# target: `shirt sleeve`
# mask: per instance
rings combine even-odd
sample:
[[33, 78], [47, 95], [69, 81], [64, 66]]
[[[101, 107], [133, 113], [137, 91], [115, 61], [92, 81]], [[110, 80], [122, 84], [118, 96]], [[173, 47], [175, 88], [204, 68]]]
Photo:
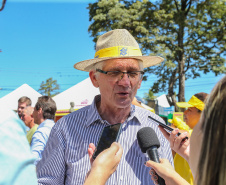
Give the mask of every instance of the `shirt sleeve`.
[[57, 130], [56, 126], [57, 126], [57, 122], [56, 124], [52, 129], [49, 138], [42, 156], [42, 158], [38, 163], [36, 167], [37, 170], [38, 184], [45, 184], [51, 185], [60, 184], [64, 184], [65, 172], [66, 166], [64, 157], [65, 153], [66, 138], [64, 136], [63, 131], [61, 131]]
[[26, 138], [26, 133], [24, 123], [12, 112], [11, 114], [10, 110], [6, 110], [9, 112], [4, 112], [5, 110], [0, 111], [0, 118], [1, 116], [0, 125], [0, 139], [1, 143], [0, 148], [0, 184], [12, 184], [17, 185], [21, 184], [26, 185], [33, 185], [37, 184], [37, 179], [35, 171], [35, 165], [33, 164], [34, 160], [32, 156], [30, 151], [30, 147]]
[[32, 138], [31, 147], [31, 152], [34, 158], [35, 158], [35, 162], [34, 163], [35, 165], [40, 161], [42, 157], [42, 153], [44, 150], [46, 143], [48, 139], [48, 133], [43, 129], [39, 129], [41, 130], [37, 130], [34, 134]]

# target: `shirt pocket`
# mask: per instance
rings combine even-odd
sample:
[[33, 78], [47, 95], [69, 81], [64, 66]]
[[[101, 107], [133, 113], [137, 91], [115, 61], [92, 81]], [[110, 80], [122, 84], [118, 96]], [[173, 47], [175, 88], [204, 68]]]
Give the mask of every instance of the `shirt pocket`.
[[67, 182], [64, 184], [83, 184], [86, 176], [91, 167], [91, 166], [88, 154], [88, 147], [89, 143], [85, 141], [82, 141], [77, 144], [76, 145], [75, 143], [73, 147], [70, 147], [70, 151], [67, 155], [67, 160], [66, 165], [67, 163], [66, 176], [67, 178], [65, 182]]

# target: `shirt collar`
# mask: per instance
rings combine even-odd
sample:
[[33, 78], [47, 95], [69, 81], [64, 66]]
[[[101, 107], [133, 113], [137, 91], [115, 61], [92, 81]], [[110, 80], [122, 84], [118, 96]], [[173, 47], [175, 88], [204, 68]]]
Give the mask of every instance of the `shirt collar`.
[[46, 126], [45, 125], [54, 123], [54, 120], [50, 119], [47, 119], [43, 121], [39, 126], [39, 128]]
[[[99, 102], [101, 99], [101, 95], [96, 95], [92, 103], [89, 108], [87, 116], [86, 125], [87, 127], [96, 122], [97, 121], [99, 121], [104, 122], [99, 114], [99, 113], [96, 106], [97, 102]], [[140, 111], [134, 111], [136, 110], [136, 106], [132, 105], [131, 104], [131, 109], [130, 114], [127, 120], [126, 119], [126, 123], [130, 121], [131, 120], [136, 118], [138, 120], [139, 124], [142, 124], [143, 121], [144, 123], [144, 121], [141, 116], [139, 112]]]
[[100, 95], [96, 95], [92, 103], [89, 107], [89, 110], [88, 111], [86, 125], [87, 127], [94, 123], [94, 122], [98, 120], [102, 120], [102, 118], [100, 116], [96, 106], [96, 103], [100, 101], [101, 97]]

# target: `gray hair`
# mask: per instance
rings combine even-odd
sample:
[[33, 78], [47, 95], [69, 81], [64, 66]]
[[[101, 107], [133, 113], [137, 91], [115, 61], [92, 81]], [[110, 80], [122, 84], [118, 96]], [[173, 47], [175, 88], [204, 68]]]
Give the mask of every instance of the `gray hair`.
[[29, 116], [33, 114], [34, 108], [30, 106], [26, 107], [25, 106], [25, 110], [24, 108], [23, 113], [29, 115]]

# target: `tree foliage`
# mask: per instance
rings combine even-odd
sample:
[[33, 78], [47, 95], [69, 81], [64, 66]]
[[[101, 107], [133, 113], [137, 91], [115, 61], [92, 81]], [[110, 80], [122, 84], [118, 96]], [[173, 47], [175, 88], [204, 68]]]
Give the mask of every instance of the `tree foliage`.
[[60, 93], [59, 92], [58, 90], [60, 89], [58, 83], [57, 85], [57, 80], [53, 80], [51, 76], [51, 78], [48, 78], [45, 83], [43, 80], [38, 91], [43, 95], [50, 96], [52, 97]]
[[157, 75], [157, 80], [150, 89], [155, 93], [168, 91], [169, 96], [176, 102], [175, 91], [179, 87], [178, 97], [179, 101], [185, 101], [184, 94], [185, 80], [189, 78], [195, 78], [199, 77], [201, 72], [206, 73], [211, 71], [218, 75], [226, 71], [225, 63], [226, 35], [225, 37], [226, 14], [226, 0], [165, 0], [151, 1], [145, 0], [141, 1], [129, 0], [98, 0], [97, 2], [89, 4], [89, 19], [91, 23], [89, 31], [95, 43], [99, 36], [108, 31], [114, 29], [118, 29], [125, 28], [132, 34], [141, 46], [143, 54], [148, 55], [158, 55], [164, 57], [165, 61], [159, 65], [147, 68], [146, 72]]
[[155, 96], [153, 92], [152, 93], [151, 89], [149, 89], [148, 93], [145, 93], [144, 98], [146, 101], [150, 100], [154, 100], [158, 97], [156, 96]]

